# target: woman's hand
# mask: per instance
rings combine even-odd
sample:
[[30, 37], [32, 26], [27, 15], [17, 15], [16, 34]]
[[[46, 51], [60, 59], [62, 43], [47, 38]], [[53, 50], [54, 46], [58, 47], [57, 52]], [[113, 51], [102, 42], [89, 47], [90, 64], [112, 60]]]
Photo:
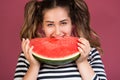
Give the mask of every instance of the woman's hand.
[[84, 62], [87, 62], [88, 56], [91, 49], [89, 41], [84, 38], [79, 38], [78, 41], [79, 41], [78, 44], [78, 49], [81, 55], [80, 58], [76, 61], [76, 65], [77, 64]]
[[29, 39], [25, 39], [27, 40], [23, 39], [22, 41], [22, 45], [21, 46], [25, 56], [28, 61], [29, 61], [30, 65], [36, 66], [34, 65], [39, 66], [40, 66], [40, 62], [39, 62], [33, 57], [32, 53], [33, 45], [31, 48], [29, 45], [30, 42]]
[[76, 64], [80, 73], [83, 80], [92, 80], [92, 79], [95, 74], [94, 70], [92, 68], [87, 59], [88, 59], [88, 55], [89, 55], [91, 49], [89, 41], [84, 38], [81, 38], [77, 41], [79, 41], [78, 44], [78, 49], [81, 55], [77, 61], [76, 59]]
[[25, 56], [28, 61], [29, 61], [30, 65], [29, 69], [28, 70], [23, 79], [24, 80], [37, 80], [37, 78], [40, 66], [40, 63], [33, 57], [32, 53], [33, 45], [31, 48], [29, 45], [30, 42], [29, 39], [25, 39], [27, 40], [23, 39], [22, 41], [22, 45], [21, 46]]

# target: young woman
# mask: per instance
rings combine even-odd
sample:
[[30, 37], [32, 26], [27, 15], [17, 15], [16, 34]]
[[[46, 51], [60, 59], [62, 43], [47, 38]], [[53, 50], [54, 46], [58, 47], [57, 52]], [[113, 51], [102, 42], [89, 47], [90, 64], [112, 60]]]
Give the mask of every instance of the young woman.
[[[23, 52], [21, 53], [19, 58], [18, 61], [14, 78], [14, 80], [107, 80], [106, 75], [102, 61], [100, 55], [101, 52], [102, 54], [102, 49], [101, 49], [99, 40], [98, 36], [90, 27], [90, 16], [87, 5], [86, 4], [84, 0], [45, 0], [41, 1], [37, 0], [31, 0], [26, 4], [25, 9], [25, 19], [22, 30], [21, 31], [22, 49]], [[58, 38], [62, 37], [64, 38], [66, 36], [72, 36], [79, 37], [78, 48], [79, 52], [80, 50], [81, 55], [79, 59], [73, 62], [64, 65], [56, 66], [46, 64], [42, 64], [35, 59], [32, 55], [32, 51], [33, 47], [29, 47], [29, 40], [38, 37], [51, 37]]]

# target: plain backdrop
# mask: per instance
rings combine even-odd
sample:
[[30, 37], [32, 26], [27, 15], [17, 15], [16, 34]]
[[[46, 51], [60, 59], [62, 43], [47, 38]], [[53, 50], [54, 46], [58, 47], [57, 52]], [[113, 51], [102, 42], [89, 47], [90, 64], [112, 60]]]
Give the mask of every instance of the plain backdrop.
[[[105, 68], [107, 75], [108, 80], [119, 80], [120, 78], [119, 74], [120, 68], [120, 28], [120, 7], [119, 2], [120, 4], [120, 0], [86, 0], [87, 3], [91, 14], [91, 27], [100, 35], [103, 51], [104, 49], [104, 55], [102, 55], [102, 59], [105, 66]], [[24, 8], [25, 3], [29, 0], [0, 0], [0, 80], [13, 80], [14, 73], [18, 57], [21, 51], [21, 42], [19, 37], [19, 33], [23, 22]]]

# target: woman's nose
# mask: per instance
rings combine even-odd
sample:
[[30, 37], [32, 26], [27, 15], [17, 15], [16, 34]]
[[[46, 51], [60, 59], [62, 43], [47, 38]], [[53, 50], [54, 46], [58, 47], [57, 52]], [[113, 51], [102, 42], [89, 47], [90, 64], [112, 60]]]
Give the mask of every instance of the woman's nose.
[[59, 27], [58, 25], [55, 29], [55, 35], [58, 35], [56, 36], [60, 35], [61, 32]]

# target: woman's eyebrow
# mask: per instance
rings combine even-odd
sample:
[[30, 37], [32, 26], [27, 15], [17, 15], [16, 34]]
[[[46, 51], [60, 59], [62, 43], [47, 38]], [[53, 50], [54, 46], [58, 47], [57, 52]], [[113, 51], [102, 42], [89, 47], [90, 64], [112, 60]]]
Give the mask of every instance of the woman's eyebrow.
[[47, 23], [54, 23], [54, 21], [44, 21]]
[[64, 19], [59, 22], [69, 21], [68, 20], [68, 19]]
[[[54, 23], [54, 21], [48, 21], [50, 20], [46, 21], [43, 22], [47, 23]], [[68, 19], [64, 19], [59, 22], [69, 21], [68, 20]]]

